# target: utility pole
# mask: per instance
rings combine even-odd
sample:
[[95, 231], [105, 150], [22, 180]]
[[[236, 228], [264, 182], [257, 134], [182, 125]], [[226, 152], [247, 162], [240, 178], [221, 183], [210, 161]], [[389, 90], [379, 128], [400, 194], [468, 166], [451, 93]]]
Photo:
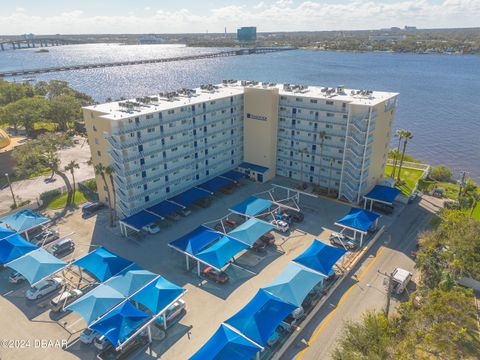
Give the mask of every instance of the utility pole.
[[391, 300], [391, 296], [393, 283], [393, 275], [391, 272], [390, 274], [381, 272], [382, 271], [378, 270], [378, 273], [386, 277], [387, 282], [387, 286], [386, 303], [384, 313], [385, 317], [388, 317], [389, 313], [390, 304]]
[[9, 174], [7, 173], [5, 173], [10, 190], [12, 196], [14, 207], [17, 208], [17, 205], [15, 197], [13, 191], [9, 176]]

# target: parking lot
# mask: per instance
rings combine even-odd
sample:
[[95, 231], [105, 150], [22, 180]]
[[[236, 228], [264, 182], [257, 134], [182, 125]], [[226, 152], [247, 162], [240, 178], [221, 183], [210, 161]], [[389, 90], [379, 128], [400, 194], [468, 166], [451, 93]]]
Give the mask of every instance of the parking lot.
[[[260, 287], [267, 285], [285, 268], [289, 261], [301, 253], [316, 239], [328, 242], [330, 232], [339, 230], [333, 223], [348, 212], [350, 206], [333, 200], [301, 196], [300, 206], [305, 216], [304, 222], [298, 224], [286, 235], [275, 232], [275, 245], [269, 245], [265, 254], [248, 250], [236, 257], [235, 263], [227, 267], [226, 271], [231, 279], [228, 283], [221, 285], [198, 277], [193, 262], [189, 272], [186, 267], [185, 256], [169, 247], [168, 243], [189, 232], [200, 225], [225, 216], [228, 212], [228, 208], [242, 201], [249, 196], [270, 188], [272, 184], [258, 184], [246, 180], [232, 195], [216, 194], [209, 208], [192, 207], [191, 215], [175, 221], [165, 220], [160, 223], [161, 230], [158, 234], [150, 235], [139, 241], [128, 240], [120, 235], [119, 227], [112, 228], [108, 227], [108, 213], [104, 211], [88, 219], [82, 219], [80, 210], [70, 213], [57, 224], [61, 236], [73, 233], [71, 237], [76, 243], [74, 258], [81, 257], [98, 246], [103, 246], [115, 253], [133, 261], [148, 270], [160, 274], [170, 281], [188, 290], [184, 298], [187, 304], [187, 313], [178, 323], [167, 330], [167, 337], [161, 341], [157, 340], [145, 351], [134, 357], [147, 359], [161, 357], [167, 359], [186, 359], [198, 350], [210, 337], [222, 322], [234, 314], [252, 298]], [[85, 324], [78, 314], [71, 313], [59, 318], [50, 314], [48, 304], [53, 295], [38, 301], [29, 302], [25, 298], [24, 293], [28, 288], [28, 284], [16, 285], [7, 283], [10, 270], [0, 271], [0, 315], [4, 325], [0, 330], [0, 338], [18, 340], [50, 339], [69, 342], [66, 350], [53, 346], [43, 349], [32, 344], [23, 348], [0, 348], [0, 359], [37, 359], [48, 354], [48, 359], [93, 359], [96, 353], [94, 346], [80, 343], [77, 339]], [[382, 217], [380, 223], [391, 222], [394, 217]], [[272, 182], [282, 184], [283, 179], [276, 179]], [[70, 254], [63, 259], [69, 260]], [[66, 276], [75, 277], [71, 273]]]

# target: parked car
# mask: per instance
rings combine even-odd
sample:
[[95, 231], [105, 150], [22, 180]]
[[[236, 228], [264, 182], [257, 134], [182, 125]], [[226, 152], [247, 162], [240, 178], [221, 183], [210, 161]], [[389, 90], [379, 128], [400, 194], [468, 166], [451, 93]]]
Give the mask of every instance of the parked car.
[[97, 212], [102, 209], [106, 208], [106, 205], [102, 203], [98, 202], [88, 202], [82, 206], [82, 216], [83, 218], [87, 218], [94, 215]]
[[219, 284], [224, 284], [229, 281], [229, 277], [225, 272], [216, 270], [212, 267], [206, 267], [202, 272], [202, 276], [214, 281]]
[[81, 334], [79, 338], [80, 341], [85, 344], [91, 344], [94, 340], [95, 338], [100, 337], [100, 334], [88, 328], [86, 328]]
[[150, 224], [143, 227], [142, 230], [148, 233], [149, 234], [156, 234], [160, 232], [160, 227], [158, 225], [154, 224]]
[[56, 180], [56, 178], [54, 177], [46, 177], [48, 178], [44, 178], [44, 182], [48, 184], [51, 183], [55, 182]]
[[276, 230], [281, 232], [284, 233], [288, 232], [289, 228], [289, 227], [288, 223], [282, 220], [277, 220], [279, 219], [271, 221], [271, 224], [274, 226]]
[[233, 193], [235, 189], [235, 185], [228, 185], [220, 189], [220, 193], [221, 192], [225, 194], [229, 194]]
[[72, 239], [68, 238], [60, 240], [58, 243], [53, 244], [48, 251], [53, 254], [56, 257], [61, 257], [74, 251], [75, 247], [75, 244]]
[[252, 249], [257, 252], [265, 252], [267, 247], [267, 244], [263, 241], [260, 239], [259, 239], [252, 245]]
[[176, 319], [179, 319], [180, 315], [184, 313], [186, 310], [186, 304], [184, 300], [180, 299], [177, 301], [168, 308], [167, 309], [164, 314], [158, 317], [155, 321], [155, 325], [163, 329], [164, 327], [164, 319], [166, 319], [166, 322], [167, 328], [173, 324], [174, 324]]
[[189, 210], [189, 209], [185, 207], [186, 208], [179, 209], [178, 212], [181, 216], [186, 217], [190, 215], [191, 214], [191, 210]]
[[385, 214], [388, 215], [392, 214], [394, 210], [394, 206], [387, 204], [380, 203], [378, 202], [374, 202], [372, 208], [374, 210]]
[[210, 196], [206, 196], [206, 197], [201, 198], [194, 202], [194, 204], [203, 208], [206, 208], [210, 206], [211, 204], [211, 198]]
[[[131, 340], [127, 343], [121, 349], [117, 351], [116, 349], [110, 342], [106, 341], [103, 348], [100, 353], [97, 354], [96, 358], [100, 360], [107, 360], [115, 359], [120, 360], [122, 359], [133, 358], [132, 354], [133, 354], [148, 343], [148, 336], [146, 331], [144, 331], [138, 335]], [[96, 346], [96, 343], [98, 338], [93, 341]]]
[[54, 241], [59, 239], [59, 232], [56, 230], [51, 229], [47, 229], [42, 232], [39, 233], [32, 238], [31, 242], [36, 245], [40, 246], [43, 244], [47, 244]]
[[78, 289], [72, 289], [74, 290], [65, 291], [59, 295], [53, 298], [50, 303], [51, 305], [51, 311], [54, 312], [58, 312], [65, 311], [62, 309], [84, 294], [83, 293], [82, 291]]
[[351, 240], [347, 238], [344, 234], [335, 232], [332, 232], [329, 238], [331, 244], [334, 245], [340, 246], [345, 248], [348, 250], [352, 250], [356, 248], [357, 244]]
[[111, 344], [107, 338], [106, 339], [105, 335], [102, 335], [98, 336], [93, 339], [93, 343], [95, 347], [96, 348], [101, 351], [106, 349], [110, 344], [111, 347]]
[[55, 277], [55, 278], [43, 281], [27, 290], [26, 295], [27, 299], [32, 300], [39, 299], [59, 289], [63, 284], [63, 279]]
[[9, 277], [9, 282], [11, 283], [18, 284], [23, 282], [27, 279], [25, 277], [16, 271], [13, 271]]
[[224, 232], [224, 230], [227, 232], [233, 230], [236, 226], [237, 228], [237, 222], [233, 219], [226, 217], [228, 218], [223, 219], [223, 227], [221, 222], [215, 225], [215, 230], [222, 232]]
[[168, 215], [167, 214], [167, 219], [174, 221], [176, 221], [180, 219], [181, 217], [179, 213], [177, 212], [173, 212]]
[[260, 237], [260, 240], [267, 244], [267, 245], [276, 243], [275, 242], [275, 238], [274, 235], [270, 232], [268, 232]]
[[288, 210], [287, 213], [290, 217], [290, 218], [293, 222], [298, 223], [302, 222], [304, 219], [304, 215], [302, 212], [298, 211]]

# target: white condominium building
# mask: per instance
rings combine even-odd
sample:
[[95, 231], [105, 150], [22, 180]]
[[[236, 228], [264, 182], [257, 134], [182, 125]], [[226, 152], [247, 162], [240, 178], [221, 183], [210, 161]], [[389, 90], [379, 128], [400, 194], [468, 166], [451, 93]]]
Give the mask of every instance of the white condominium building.
[[[94, 165], [112, 166], [117, 209], [120, 217], [131, 215], [234, 168], [246, 173], [251, 179], [262, 182], [270, 180], [277, 174], [328, 189], [349, 202], [357, 203], [361, 197], [382, 179], [390, 143], [391, 131], [396, 105], [397, 93], [345, 89], [342, 85], [335, 88], [229, 80], [217, 85], [206, 85], [196, 89], [187, 89], [140, 98], [84, 107], [84, 117]], [[101, 201], [108, 201], [103, 178], [97, 174], [97, 185]]]

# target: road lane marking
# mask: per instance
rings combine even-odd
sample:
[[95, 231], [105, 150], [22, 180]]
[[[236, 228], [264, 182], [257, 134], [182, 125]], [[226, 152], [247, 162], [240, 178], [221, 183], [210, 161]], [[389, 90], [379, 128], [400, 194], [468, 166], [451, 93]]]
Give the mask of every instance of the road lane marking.
[[371, 260], [370, 262], [357, 277], [357, 282], [350, 287], [343, 295], [340, 299], [335, 307], [325, 318], [321, 323], [307, 343], [307, 346], [296, 356], [295, 360], [301, 360], [311, 345], [317, 338], [324, 329], [328, 324], [338, 309], [341, 305], [346, 299], [357, 284], [381, 255], [385, 249], [382, 245], [378, 250], [375, 256]]

